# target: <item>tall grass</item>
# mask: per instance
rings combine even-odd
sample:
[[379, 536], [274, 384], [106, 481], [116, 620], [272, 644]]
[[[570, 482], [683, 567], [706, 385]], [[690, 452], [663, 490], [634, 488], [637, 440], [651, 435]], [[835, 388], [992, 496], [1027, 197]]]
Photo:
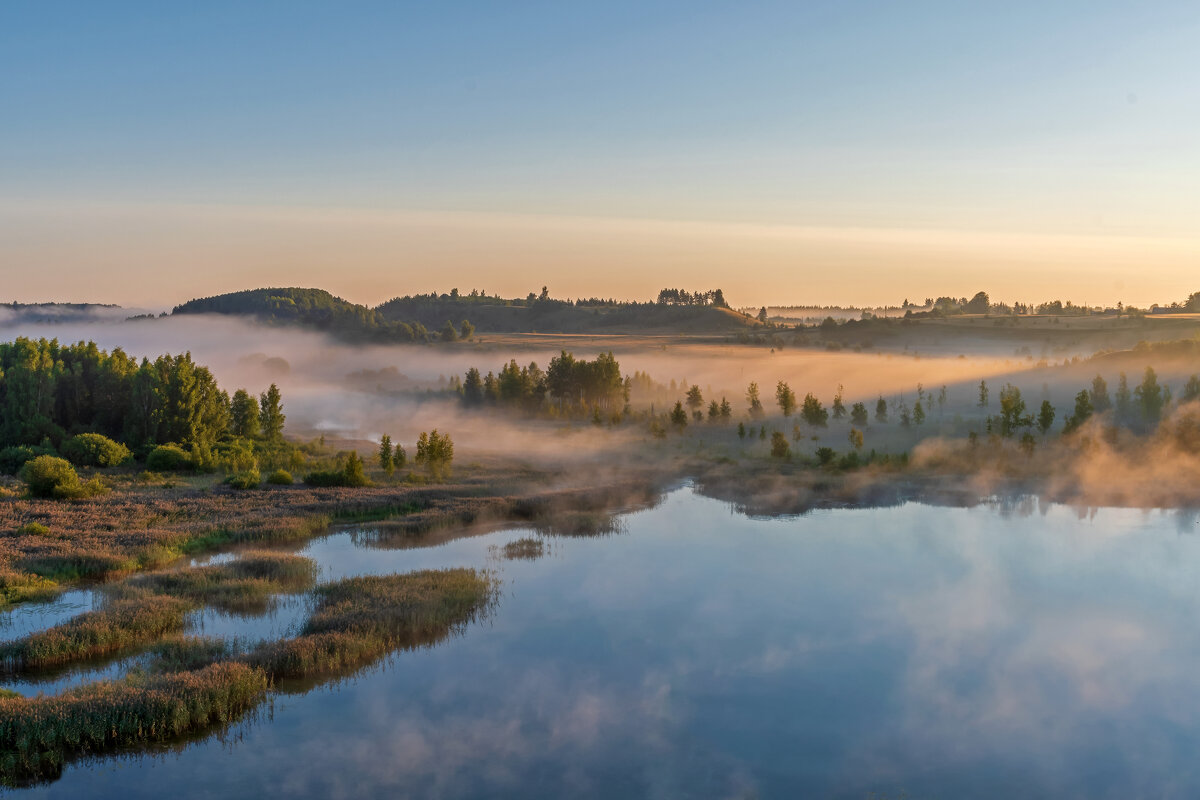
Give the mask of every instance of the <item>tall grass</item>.
[[56, 666], [73, 661], [100, 656], [157, 640], [164, 634], [182, 629], [185, 615], [193, 606], [188, 601], [163, 595], [120, 600], [101, 610], [84, 613], [67, 622], [7, 643], [0, 645], [0, 667], [9, 671]]
[[150, 677], [95, 683], [57, 695], [28, 698], [0, 698], [0, 783], [11, 786], [56, 776], [68, 760], [76, 754], [91, 753], [172, 739], [186, 733], [231, 721], [263, 698], [268, 686], [266, 674], [243, 663], [224, 662], [197, 670]]
[[248, 656], [249, 663], [262, 668], [274, 678], [294, 678], [335, 673], [367, 663], [397, 648], [431, 644], [463, 628], [495, 600], [492, 577], [472, 569], [456, 568], [440, 570], [427, 570], [400, 575], [353, 578], [319, 588], [314, 610], [299, 637], [261, 646]]
[[260, 551], [242, 553], [237, 560], [222, 564], [137, 576], [126, 582], [126, 589], [185, 598], [196, 603], [240, 612], [261, 611], [267, 608], [272, 595], [284, 591], [294, 592], [310, 588], [315, 583], [317, 567], [311, 559], [295, 555]]

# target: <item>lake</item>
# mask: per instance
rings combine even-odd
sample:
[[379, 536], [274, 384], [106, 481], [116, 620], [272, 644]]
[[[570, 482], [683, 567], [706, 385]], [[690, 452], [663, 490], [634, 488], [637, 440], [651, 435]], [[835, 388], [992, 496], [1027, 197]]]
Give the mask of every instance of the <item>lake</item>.
[[[534, 560], [504, 560], [501, 545], [535, 533], [525, 529], [494, 530], [425, 549], [390, 549], [368, 529], [335, 532], [300, 549], [320, 562], [323, 578], [471, 565], [495, 570], [504, 587], [490, 616], [433, 648], [403, 652], [336, 685], [276, 696], [271, 705], [219, 734], [153, 753], [75, 763], [56, 782], [16, 793], [22, 796], [120, 798], [267, 796], [308, 797], [901, 797], [1195, 797], [1200, 786], [1200, 542], [1194, 513], [1115, 509], [1081, 510], [1027, 499], [959, 508], [910, 503], [896, 507], [815, 511], [797, 518], [749, 518], [685, 486], [666, 495], [658, 506], [623, 516], [619, 534], [591, 538], [545, 537], [545, 555]], [[194, 632], [249, 637], [287, 635], [307, 614], [303, 598], [284, 598], [269, 616], [249, 618], [202, 612], [188, 623]], [[54, 621], [92, 601], [75, 594], [42, 617]], [[40, 617], [24, 610], [0, 637]]]

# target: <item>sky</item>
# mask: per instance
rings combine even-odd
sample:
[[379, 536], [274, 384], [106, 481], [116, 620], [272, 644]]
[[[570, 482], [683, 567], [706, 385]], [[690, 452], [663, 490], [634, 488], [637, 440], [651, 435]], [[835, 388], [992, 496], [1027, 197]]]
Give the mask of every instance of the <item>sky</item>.
[[1200, 287], [1200, 5], [1193, 2], [645, 2], [204, 2], [72, 2], [4, 0], [0, 19], [0, 301], [88, 301], [167, 307], [190, 298], [263, 285], [316, 286], [370, 305], [404, 293], [476, 289], [516, 297], [547, 284], [554, 296], [650, 299], [663, 287], [722, 288], [732, 304], [885, 304], [985, 290], [999, 300], [1148, 304], [1182, 299]]

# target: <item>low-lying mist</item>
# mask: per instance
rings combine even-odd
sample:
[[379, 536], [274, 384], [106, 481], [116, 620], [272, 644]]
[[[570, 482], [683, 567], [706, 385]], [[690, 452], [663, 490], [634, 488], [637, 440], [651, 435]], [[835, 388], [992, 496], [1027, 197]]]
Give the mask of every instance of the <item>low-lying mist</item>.
[[[1059, 425], [1069, 415], [1071, 399], [1099, 371], [1091, 363], [1048, 365], [969, 352], [951, 357], [928, 357], [899, 353], [779, 349], [733, 344], [701, 344], [658, 337], [508, 337], [494, 342], [483, 332], [482, 341], [424, 345], [356, 345], [336, 342], [323, 334], [293, 328], [264, 326], [225, 316], [190, 316], [155, 319], [7, 325], [0, 318], [0, 340], [19, 336], [56, 338], [62, 341], [94, 340], [106, 350], [118, 347], [137, 357], [189, 351], [198, 362], [209, 366], [224, 389], [245, 388], [257, 394], [276, 382], [283, 394], [289, 434], [365, 444], [385, 433], [409, 448], [420, 432], [435, 428], [452, 433], [460, 456], [502, 455], [541, 460], [578, 460], [629, 453], [631, 442], [647, 438], [643, 426], [595, 427], [586, 420], [571, 422], [527, 418], [501, 411], [465, 410], [447, 389], [471, 367], [496, 372], [512, 358], [521, 366], [535, 361], [544, 369], [564, 346], [586, 359], [612, 349], [625, 375], [643, 371], [662, 387], [655, 399], [668, 404], [683, 398], [689, 385], [699, 385], [706, 401], [726, 397], [734, 408], [734, 421], [746, 415], [746, 385], [757, 382], [770, 426], [788, 431], [795, 421], [780, 418], [773, 399], [777, 381], [787, 381], [800, 399], [811, 391], [828, 407], [840, 385], [846, 407], [862, 401], [871, 413], [867, 448], [906, 449], [921, 439], [946, 433], [953, 419], [960, 428], [996, 411], [999, 388], [1008, 381], [1020, 386], [1033, 412], [1044, 398], [1057, 406]], [[915, 404], [918, 385], [923, 386], [929, 423], [923, 429], [897, 430], [895, 408]], [[1144, 363], [1107, 358], [1100, 365], [1114, 391], [1118, 370], [1128, 368], [1131, 384], [1138, 382]], [[809, 431], [822, 443], [844, 448], [846, 430], [833, 425], [829, 430]], [[892, 407], [891, 426], [875, 426], [874, 405], [882, 395]], [[1180, 384], [1189, 364], [1166, 365], [1159, 380]], [[990, 384], [990, 407], [979, 406], [979, 381]], [[634, 396], [635, 410], [647, 410], [650, 401]], [[945, 385], [944, 403], [932, 401]]]

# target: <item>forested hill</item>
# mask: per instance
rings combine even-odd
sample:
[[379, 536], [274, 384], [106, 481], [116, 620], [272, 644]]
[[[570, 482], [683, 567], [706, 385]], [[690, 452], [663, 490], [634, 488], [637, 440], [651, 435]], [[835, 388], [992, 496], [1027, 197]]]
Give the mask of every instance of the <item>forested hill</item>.
[[469, 319], [480, 332], [513, 333], [697, 333], [727, 334], [758, 326], [757, 321], [722, 305], [666, 302], [627, 302], [593, 299], [571, 301], [554, 299], [544, 296], [513, 300], [478, 294], [433, 294], [396, 298], [379, 306], [376, 310], [388, 320], [418, 320], [430, 328], [439, 327], [447, 320]]
[[294, 325], [330, 333], [344, 339], [382, 341], [421, 341], [469, 338], [474, 332], [517, 333], [702, 333], [725, 334], [760, 325], [757, 321], [725, 306], [721, 291], [690, 293], [666, 289], [657, 302], [638, 303], [596, 299], [571, 301], [550, 298], [547, 293], [522, 299], [505, 299], [476, 292], [420, 295], [393, 299], [375, 308], [354, 304], [319, 289], [272, 288], [242, 291], [189, 301], [173, 309], [173, 314], [209, 313], [248, 316], [265, 323]]
[[188, 301], [174, 308], [172, 315], [197, 314], [220, 314], [246, 316], [267, 324], [291, 325], [326, 332], [343, 339], [379, 341], [425, 341], [430, 337], [424, 326], [387, 318], [370, 307], [352, 303], [319, 289], [291, 288], [266, 288], [241, 291]]
[[0, 304], [0, 324], [17, 323], [89, 322], [104, 319], [120, 318], [124, 316], [123, 310], [117, 305], [85, 303], [13, 303]]

